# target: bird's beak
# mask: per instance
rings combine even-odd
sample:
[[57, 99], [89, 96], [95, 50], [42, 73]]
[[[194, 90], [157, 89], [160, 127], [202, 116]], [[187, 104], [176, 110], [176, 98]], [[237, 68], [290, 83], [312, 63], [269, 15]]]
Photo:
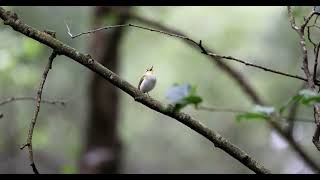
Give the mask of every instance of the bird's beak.
[[153, 66], [151, 66], [150, 71], [153, 71]]

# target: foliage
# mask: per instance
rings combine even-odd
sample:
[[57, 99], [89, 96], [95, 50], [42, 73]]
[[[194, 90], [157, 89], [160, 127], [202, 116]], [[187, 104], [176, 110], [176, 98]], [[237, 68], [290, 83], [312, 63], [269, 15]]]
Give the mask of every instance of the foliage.
[[319, 103], [320, 101], [320, 95], [317, 93], [308, 89], [304, 89], [300, 91], [299, 92], [299, 93], [291, 98], [290, 97], [289, 101], [279, 108], [279, 113], [282, 114], [287, 107], [292, 103], [297, 102], [300, 104], [304, 105], [309, 106], [315, 103]]
[[[308, 89], [302, 89], [304, 90], [300, 90], [298, 94], [292, 97], [283, 105], [278, 108], [277, 113], [278, 111], [281, 116], [283, 113], [289, 105], [295, 102], [299, 103], [300, 104], [308, 106], [312, 105], [315, 103], [320, 103], [320, 95], [317, 93]], [[254, 107], [253, 111], [245, 113], [240, 114], [236, 116], [236, 120], [238, 121], [245, 120], [243, 119], [251, 120], [256, 119], [254, 120], [263, 119], [268, 119], [268, 118], [271, 114], [275, 112], [275, 108], [273, 107], [266, 107], [258, 105]]]
[[167, 90], [166, 95], [167, 99], [174, 105], [174, 109], [175, 111], [179, 111], [183, 108], [189, 105], [194, 105], [196, 109], [198, 105], [203, 101], [201, 97], [198, 95], [196, 90], [197, 90], [196, 86], [192, 86], [188, 84], [181, 85], [175, 84]]

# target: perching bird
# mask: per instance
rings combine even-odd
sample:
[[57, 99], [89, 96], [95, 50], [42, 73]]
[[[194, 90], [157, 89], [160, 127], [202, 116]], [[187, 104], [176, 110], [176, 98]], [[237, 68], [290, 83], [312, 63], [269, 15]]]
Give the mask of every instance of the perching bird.
[[147, 93], [149, 96], [148, 92], [149, 92], [155, 87], [156, 83], [156, 77], [154, 73], [153, 66], [149, 69], [148, 68], [142, 77], [141, 77], [138, 87], [138, 89], [144, 93]]

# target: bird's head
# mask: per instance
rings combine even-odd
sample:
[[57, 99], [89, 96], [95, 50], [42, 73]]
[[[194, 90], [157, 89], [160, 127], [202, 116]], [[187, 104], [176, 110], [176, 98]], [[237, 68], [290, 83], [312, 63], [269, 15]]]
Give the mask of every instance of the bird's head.
[[146, 73], [149, 74], [154, 74], [154, 70], [152, 65], [151, 68], [147, 69], [146, 68]]

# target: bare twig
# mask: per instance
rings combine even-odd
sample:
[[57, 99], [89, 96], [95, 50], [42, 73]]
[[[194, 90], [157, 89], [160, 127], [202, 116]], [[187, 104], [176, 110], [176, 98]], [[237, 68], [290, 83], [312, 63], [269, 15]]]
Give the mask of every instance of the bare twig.
[[320, 151], [320, 141], [319, 143], [320, 130], [319, 126], [317, 126], [315, 132], [313, 136], [313, 139], [312, 140], [316, 148]]
[[173, 118], [197, 132], [209, 140], [217, 147], [221, 149], [239, 161], [248, 168], [257, 173], [270, 173], [270, 171], [258, 163], [255, 159], [220, 135], [207, 127], [187, 114], [176, 112], [171, 107], [166, 107], [156, 100], [144, 94], [135, 87], [102, 65], [98, 62], [94, 60], [88, 55], [83, 54], [73, 48], [50, 36], [25, 24], [9, 11], [0, 8], [0, 18], [4, 20], [6, 24], [10, 26], [15, 30], [25, 35], [46, 45], [59, 52], [60, 55], [64, 55], [85, 66], [101, 76], [108, 81], [128, 94], [139, 102], [152, 109], [163, 114]]
[[66, 26], [68, 31], [67, 32], [72, 39], [80, 36], [86, 34], [88, 34], [103, 30], [111, 29], [112, 28], [116, 28], [128, 26], [129, 25], [118, 25], [110, 26], [102, 27], [97, 29], [86, 31], [88, 32], [84, 32], [74, 35], [73, 36], [68, 25], [65, 20], [65, 24]]
[[296, 25], [294, 16], [293, 16], [291, 7], [289, 5], [287, 8], [289, 16], [289, 21], [290, 19], [291, 26], [294, 30], [298, 32], [299, 31], [299, 27]]
[[[305, 28], [311, 19], [314, 15], [318, 15], [320, 14], [316, 12], [315, 13], [314, 8], [309, 14], [308, 16], [304, 18], [304, 20], [303, 24], [302, 24], [300, 29], [303, 34], [305, 29]], [[316, 23], [317, 19], [317, 17], [315, 20]]]
[[[36, 98], [34, 97], [9, 97], [11, 98], [7, 98], [1, 101], [0, 102], [0, 106], [9, 103], [16, 101], [23, 101], [36, 100]], [[55, 105], [60, 105], [64, 106], [66, 103], [66, 101], [62, 100], [41, 100], [41, 103], [43, 103]]]
[[[195, 108], [198, 110], [200, 110], [212, 112], [219, 112], [236, 113], [249, 113], [249, 111], [242, 110], [240, 109], [224, 107], [212, 107], [200, 106]], [[298, 118], [292, 115], [293, 113], [289, 113], [289, 116], [283, 116], [283, 118], [281, 118], [281, 120], [289, 122], [298, 122], [313, 123], [313, 120], [311, 119], [302, 118]], [[296, 110], [296, 106], [294, 106], [295, 104], [292, 106], [295, 107], [291, 111], [294, 109]], [[296, 111], [293, 112], [295, 113]]]
[[217, 55], [219, 54], [212, 53], [203, 46], [202, 41], [200, 39], [199, 43], [185, 36], [177, 34], [173, 34], [169, 32], [161, 31], [162, 30], [153, 29], [137, 25], [131, 24], [117, 25], [111, 26], [107, 26], [100, 28], [92, 30], [82, 33], [80, 33], [74, 36], [71, 34], [70, 29], [66, 23], [66, 25], [69, 34], [71, 38], [75, 38], [85, 34], [93, 33], [98, 31], [103, 30], [114, 28], [125, 27], [133, 27], [141, 29], [159, 33], [178, 38], [188, 41], [199, 47], [202, 53], [208, 56], [211, 56], [218, 59], [222, 59], [221, 58], [235, 61], [246, 65], [249, 66], [273, 73], [293, 78], [298, 79], [305, 81], [307, 81], [307, 79], [303, 77], [297, 75], [293, 75], [276, 70], [275, 70], [265, 67], [247, 62], [243, 60], [229, 56]]
[[313, 81], [316, 82], [317, 71], [318, 61], [319, 55], [320, 43], [318, 43], [316, 47], [315, 57], [314, 64], [313, 77]]
[[48, 64], [47, 65], [43, 73], [41, 81], [39, 87], [37, 91], [36, 100], [36, 106], [35, 110], [34, 115], [30, 124], [30, 126], [28, 134], [27, 143], [20, 148], [23, 149], [24, 147], [28, 147], [29, 155], [29, 161], [30, 159], [32, 169], [35, 174], [39, 174], [39, 172], [36, 167], [33, 156], [32, 142], [33, 132], [40, 109], [41, 98], [43, 89], [48, 73], [52, 66], [53, 59], [57, 56], [57, 52], [53, 51], [49, 58]]
[[214, 107], [198, 106], [200, 107], [196, 107], [196, 109], [201, 110], [209, 111], [214, 112], [225, 112], [240, 113], [248, 113], [248, 111], [241, 110], [232, 108], [218, 107]]
[[[289, 77], [302, 80], [305, 81], [307, 81], [307, 79], [303, 77], [297, 75], [293, 75], [286, 73], [275, 70], [258, 65], [246, 62], [242, 60], [229, 56], [223, 56], [211, 53], [208, 53], [208, 55], [221, 58], [226, 59], [232, 60], [243, 64], [249, 66], [264, 70], [265, 71], [271, 72], [277, 74], [278, 74]], [[316, 85], [320, 85], [317, 81], [318, 84]]]
[[[303, 56], [303, 64], [302, 68], [306, 76], [308, 84], [308, 87], [312, 90], [316, 89], [315, 88], [315, 85], [312, 78], [311, 74], [309, 70], [308, 63], [308, 57], [306, 45], [304, 35], [304, 30], [306, 25], [304, 22], [303, 25], [299, 28], [295, 23], [295, 19], [292, 13], [292, 10], [290, 6], [288, 6], [288, 16], [289, 16], [292, 28], [297, 32], [300, 38], [300, 45]], [[308, 21], [311, 19], [307, 19]]]

